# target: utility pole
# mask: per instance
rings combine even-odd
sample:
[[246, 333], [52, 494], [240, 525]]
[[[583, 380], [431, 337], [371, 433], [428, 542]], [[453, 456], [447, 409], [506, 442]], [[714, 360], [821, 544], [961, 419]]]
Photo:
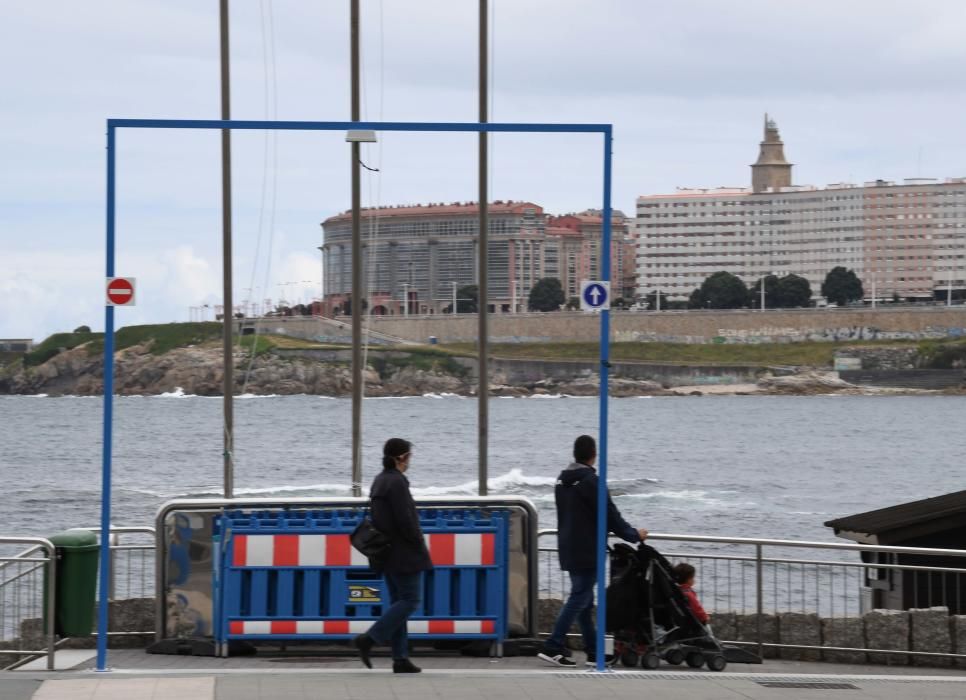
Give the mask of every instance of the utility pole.
[[[489, 384], [488, 361], [488, 194], [488, 134], [481, 130], [478, 135], [479, 199], [478, 274], [478, 429], [478, 494], [484, 497], [488, 492], [488, 400]], [[479, 123], [488, 123], [488, 0], [479, 0]]]
[[[361, 323], [362, 305], [361, 215], [361, 177], [360, 172], [361, 146], [359, 141], [351, 141], [352, 233], [351, 277], [352, 353], [352, 495], [357, 497], [362, 495], [361, 435], [362, 373]], [[360, 122], [360, 81], [359, 0], [351, 0], [350, 19], [351, 83], [351, 121]]]
[[[232, 261], [232, 191], [231, 168], [231, 131], [224, 128], [221, 132], [222, 180], [223, 312], [223, 409], [224, 416], [223, 479], [224, 498], [233, 498], [234, 485], [233, 460], [233, 357], [232, 338], [233, 334]], [[230, 63], [229, 40], [229, 0], [220, 0], [220, 44], [221, 120], [230, 120]]]

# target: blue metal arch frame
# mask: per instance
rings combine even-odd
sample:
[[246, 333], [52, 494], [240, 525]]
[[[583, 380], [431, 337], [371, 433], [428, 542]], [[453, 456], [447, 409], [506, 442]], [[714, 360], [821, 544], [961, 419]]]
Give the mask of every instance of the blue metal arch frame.
[[[400, 122], [200, 120], [111, 118], [107, 122], [106, 277], [115, 277], [115, 203], [117, 133], [119, 129], [257, 130], [320, 131], [370, 130], [377, 131], [411, 132], [518, 133], [599, 134], [603, 136], [602, 279], [609, 282], [611, 276], [611, 198], [613, 129], [611, 124]], [[105, 311], [103, 442], [99, 605], [96, 671], [105, 671], [107, 658], [108, 586], [110, 575], [109, 536], [111, 505], [111, 472], [113, 404], [114, 307], [106, 304]], [[606, 619], [605, 568], [607, 530], [606, 526], [609, 346], [610, 326], [609, 310], [603, 310], [600, 317], [600, 370], [598, 523], [597, 564], [598, 592], [597, 671], [605, 671], [604, 638], [604, 623]]]

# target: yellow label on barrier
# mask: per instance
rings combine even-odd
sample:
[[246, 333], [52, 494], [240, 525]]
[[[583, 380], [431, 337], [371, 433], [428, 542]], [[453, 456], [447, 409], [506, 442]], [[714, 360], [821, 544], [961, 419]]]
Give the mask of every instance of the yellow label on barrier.
[[370, 586], [362, 585], [348, 585], [349, 599], [349, 604], [359, 604], [363, 603], [370, 604], [376, 604], [381, 603], [381, 594], [379, 589]]

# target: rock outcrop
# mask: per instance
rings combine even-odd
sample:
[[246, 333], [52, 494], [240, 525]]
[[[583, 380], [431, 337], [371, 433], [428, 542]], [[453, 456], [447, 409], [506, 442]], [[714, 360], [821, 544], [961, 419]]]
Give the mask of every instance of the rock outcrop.
[[[114, 379], [116, 395], [151, 395], [180, 391], [186, 394], [209, 396], [222, 394], [223, 366], [220, 346], [208, 345], [181, 347], [155, 354], [149, 342], [125, 348], [115, 354]], [[351, 372], [346, 351], [339, 350], [319, 352], [267, 351], [252, 357], [247, 350], [239, 348], [234, 355], [235, 393], [345, 396], [351, 394]], [[427, 394], [447, 394], [472, 395], [476, 393], [475, 362], [438, 352], [390, 350], [370, 350], [364, 376], [366, 396], [417, 396]], [[839, 379], [837, 373], [811, 370], [782, 376], [765, 373], [756, 385], [720, 383], [695, 387], [675, 387], [667, 383], [621, 375], [613, 369], [609, 386], [611, 396], [676, 396], [698, 394], [782, 394], [801, 395], [835, 393], [855, 394], [936, 393], [924, 391], [858, 387]], [[19, 362], [0, 368], [0, 394], [99, 395], [103, 392], [102, 356], [85, 345], [61, 351], [39, 366], [23, 367]], [[596, 396], [599, 392], [600, 375], [586, 368], [568, 373], [556, 366], [550, 377], [519, 372], [514, 380], [499, 370], [490, 377], [490, 393], [495, 396], [567, 395], [572, 396]]]

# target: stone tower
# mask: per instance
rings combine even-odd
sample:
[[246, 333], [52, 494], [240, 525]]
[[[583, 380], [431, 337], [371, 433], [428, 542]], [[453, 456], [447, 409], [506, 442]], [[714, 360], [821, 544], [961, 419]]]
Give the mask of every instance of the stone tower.
[[786, 161], [783, 149], [783, 143], [780, 137], [776, 123], [769, 118], [766, 112], [764, 126], [764, 139], [760, 145], [760, 151], [757, 162], [751, 166], [752, 170], [752, 186], [755, 193], [767, 191], [771, 188], [789, 187], [792, 183], [791, 178], [792, 164]]

